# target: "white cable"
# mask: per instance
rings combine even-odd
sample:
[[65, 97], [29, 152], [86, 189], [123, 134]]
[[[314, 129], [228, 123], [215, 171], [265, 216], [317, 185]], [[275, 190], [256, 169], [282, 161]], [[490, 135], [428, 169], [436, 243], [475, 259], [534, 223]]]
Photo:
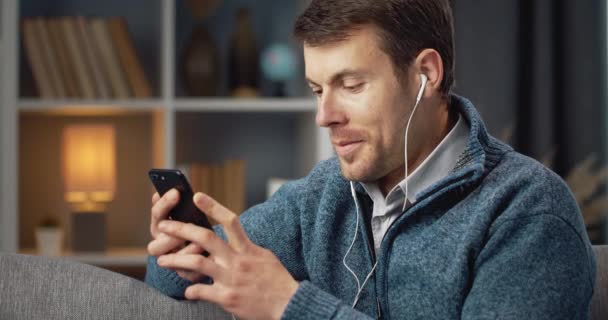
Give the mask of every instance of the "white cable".
[[[373, 274], [379, 261], [375, 262], [371, 270], [366, 277], [362, 285], [357, 276], [351, 268], [346, 264], [346, 259], [353, 247], [357, 238], [359, 221], [359, 206], [354, 187], [354, 183], [350, 181], [351, 192], [356, 208], [356, 213], [357, 217], [356, 221], [355, 232], [352, 242], [343, 259], [343, 264], [355, 279], [357, 286], [357, 293], [353, 302], [352, 307], [353, 309], [357, 304], [361, 294], [366, 284]], [[407, 181], [408, 171], [407, 142], [409, 127], [414, 114], [422, 98], [427, 81], [427, 76], [421, 73], [421, 86], [416, 99], [415, 105], [409, 118], [406, 126], [405, 137], [405, 198], [403, 208], [404, 212], [407, 203], [408, 189], [408, 185]]]
[[427, 81], [427, 76], [421, 73], [421, 84], [416, 100], [415, 105], [411, 113], [408, 121], [406, 126], [405, 135], [405, 141], [404, 145], [405, 149], [404, 154], [405, 152], [405, 197], [403, 206], [402, 211], [405, 211], [407, 205], [408, 197], [408, 140], [408, 136], [410, 124], [416, 110], [422, 97]]
[[367, 282], [371, 277], [374, 272], [376, 267], [378, 263], [378, 261], [376, 261], [373, 267], [370, 272], [367, 276], [361, 287], [358, 291], [357, 295], [356, 295], [353, 303], [352, 308], [355, 308], [359, 300], [361, 294]]
[[357, 217], [356, 221], [355, 232], [352, 242], [347, 252], [343, 258], [343, 264], [347, 269], [353, 276], [354, 277], [357, 284], [357, 290], [358, 292], [362, 289], [361, 288], [360, 282], [357, 276], [351, 268], [347, 265], [346, 260], [347, 257], [353, 247], [357, 237], [359, 220], [359, 207], [355, 192], [354, 185], [352, 181], [350, 183], [351, 191], [356, 207], [356, 213]]
[[355, 296], [352, 306], [354, 309], [356, 305], [363, 290], [365, 285], [371, 276], [374, 272], [377, 265], [377, 260], [375, 263], [371, 271], [369, 272], [364, 281], [363, 284], [360, 284], [360, 281], [357, 276], [351, 268], [347, 265], [346, 260], [348, 255], [352, 249], [356, 240], [358, 232], [359, 218], [359, 206], [354, 187], [354, 184], [351, 180], [350, 184], [351, 188], [351, 193], [353, 197], [356, 207], [356, 211], [357, 217], [356, 221], [355, 234], [352, 242], [343, 259], [343, 264], [347, 269], [354, 277], [357, 284], [357, 293]]

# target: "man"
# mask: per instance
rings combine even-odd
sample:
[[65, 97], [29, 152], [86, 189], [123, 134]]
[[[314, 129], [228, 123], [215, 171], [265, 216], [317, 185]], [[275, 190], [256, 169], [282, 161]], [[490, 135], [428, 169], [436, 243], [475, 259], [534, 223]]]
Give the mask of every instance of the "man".
[[317, 123], [329, 129], [337, 157], [318, 164], [307, 177], [285, 185], [269, 200], [244, 212], [240, 219], [208, 196], [198, 193], [192, 201], [203, 211], [222, 224], [213, 231], [166, 219], [169, 210], [179, 201], [176, 190], [153, 198], [150, 252], [147, 282], [171, 296], [216, 303], [240, 318], [263, 319], [320, 319], [413, 318], [436, 319], [466, 318], [555, 319], [587, 318], [595, 275], [595, 261], [577, 205], [562, 180], [540, 164], [518, 153], [489, 135], [470, 101], [451, 94], [453, 79], [453, 27], [451, 9], [447, 0], [314, 0], [296, 22], [294, 35], [303, 41], [306, 76], [318, 100]]

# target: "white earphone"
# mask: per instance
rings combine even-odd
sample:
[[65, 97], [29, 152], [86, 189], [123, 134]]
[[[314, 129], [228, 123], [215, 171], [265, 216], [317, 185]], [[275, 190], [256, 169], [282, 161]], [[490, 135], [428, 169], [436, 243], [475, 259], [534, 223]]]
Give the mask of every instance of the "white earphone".
[[408, 199], [408, 183], [407, 179], [408, 175], [408, 136], [409, 128], [411, 121], [418, 106], [422, 98], [428, 79], [428, 77], [424, 74], [420, 74], [421, 84], [416, 100], [415, 105], [411, 113], [408, 121], [406, 127], [404, 140], [406, 141], [404, 143], [405, 173], [404, 177], [405, 181], [405, 198], [403, 206], [402, 211], [405, 211]]
[[[360, 280], [351, 268], [347, 265], [346, 260], [347, 257], [353, 247], [357, 237], [359, 222], [359, 206], [353, 182], [350, 180], [351, 193], [355, 203], [357, 216], [354, 236], [352, 242], [343, 259], [343, 264], [355, 279], [357, 286], [357, 292], [353, 301], [352, 308], [356, 306], [360, 296], [367, 282], [374, 272], [377, 265], [377, 260], [363, 282], [363, 284], [360, 284]], [[414, 107], [407, 123], [405, 134], [405, 177], [407, 178], [408, 173], [407, 160], [407, 140], [410, 123], [422, 97], [428, 80], [428, 77], [424, 74], [420, 74], [421, 84], [419, 91], [417, 95]], [[407, 203], [408, 189], [406, 179], [405, 188], [405, 198], [403, 208], [404, 212]]]
[[428, 77], [424, 74], [420, 74], [421, 81], [421, 85], [416, 99], [416, 104], [420, 101], [423, 95], [428, 79]]

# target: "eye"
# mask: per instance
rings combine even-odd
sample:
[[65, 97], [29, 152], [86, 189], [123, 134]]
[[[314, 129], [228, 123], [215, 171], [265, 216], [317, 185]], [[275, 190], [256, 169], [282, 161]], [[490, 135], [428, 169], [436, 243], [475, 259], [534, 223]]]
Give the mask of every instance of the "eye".
[[348, 91], [352, 93], [356, 93], [360, 91], [363, 87], [364, 83], [358, 83], [354, 85], [344, 85], [343, 88]]
[[313, 88], [311, 88], [313, 93], [314, 93], [315, 96], [320, 97], [322, 94], [322, 90]]

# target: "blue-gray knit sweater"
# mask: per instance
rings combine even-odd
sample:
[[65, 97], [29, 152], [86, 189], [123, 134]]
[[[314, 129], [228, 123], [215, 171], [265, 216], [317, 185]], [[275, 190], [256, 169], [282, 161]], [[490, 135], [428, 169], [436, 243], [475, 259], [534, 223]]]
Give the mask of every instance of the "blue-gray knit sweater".
[[[417, 202], [400, 216], [388, 230], [377, 253], [378, 264], [375, 272], [364, 289], [355, 310], [350, 307], [357, 291], [356, 281], [343, 265], [342, 260], [353, 240], [357, 214], [363, 222], [364, 209], [357, 213], [348, 184], [341, 174], [336, 158], [318, 164], [307, 177], [284, 185], [271, 199], [246, 211], [241, 218], [242, 224], [252, 241], [272, 251], [300, 284], [283, 315], [283, 319], [365, 319], [379, 316], [384, 319], [587, 319], [595, 277], [595, 260], [578, 207], [568, 188], [558, 176], [537, 162], [513, 151], [510, 147], [489, 136], [479, 115], [468, 100], [454, 95], [451, 102], [469, 123], [470, 133], [467, 147], [451, 174], [417, 195]], [[372, 268], [375, 259], [365, 225], [360, 222], [357, 240], [347, 258], [347, 263], [362, 281]], [[190, 284], [170, 271], [159, 267], [150, 257], [146, 282], [170, 296], [183, 297], [184, 288]], [[359, 196], [365, 193], [360, 187]], [[216, 231], [223, 237], [222, 229]]]

